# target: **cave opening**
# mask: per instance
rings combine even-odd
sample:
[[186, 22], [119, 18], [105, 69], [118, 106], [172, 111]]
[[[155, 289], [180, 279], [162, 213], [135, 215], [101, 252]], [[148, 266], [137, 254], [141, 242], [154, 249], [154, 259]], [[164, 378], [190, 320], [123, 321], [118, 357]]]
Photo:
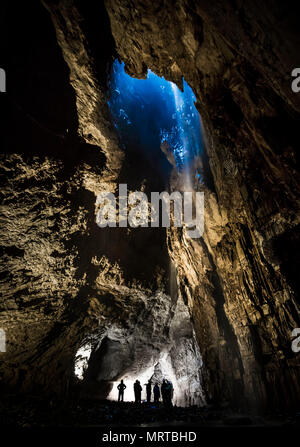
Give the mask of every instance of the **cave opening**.
[[[144, 386], [149, 379], [161, 386], [163, 379], [170, 380], [174, 390], [173, 402], [180, 406], [203, 405], [205, 401], [201, 383], [201, 370], [203, 363], [189, 311], [182, 295], [179, 291], [175, 272], [166, 243], [166, 232], [164, 228], [153, 229], [154, 237], [150, 237], [151, 250], [160, 250], [160, 259], [150, 259], [148, 254], [147, 263], [154, 263], [157, 271], [152, 273], [153, 278], [160, 269], [164, 278], [164, 286], [153, 284], [150, 291], [143, 295], [132, 287], [127, 293], [136, 295], [135, 300], [140, 302], [139, 317], [129, 316], [128, 326], [132, 317], [134, 327], [132, 334], [117, 325], [113, 325], [103, 335], [84, 340], [75, 357], [75, 375], [83, 385], [83, 394], [90, 396], [97, 388], [100, 397], [116, 401], [118, 397], [117, 385], [122, 378], [127, 385], [126, 400], [134, 401], [133, 385], [136, 379], [140, 380], [143, 387], [142, 399], [144, 399]], [[125, 155], [120, 179], [128, 185], [128, 190], [145, 186], [145, 191], [170, 190], [175, 179], [180, 178], [184, 180], [178, 187], [193, 191], [197, 182], [201, 181], [201, 158], [203, 149], [200, 116], [195, 105], [196, 97], [184, 78], [182, 92], [176, 84], [158, 76], [148, 68], [146, 79], [133, 78], [126, 73], [124, 63], [114, 60], [109, 81], [108, 103], [112, 121], [117, 132]], [[145, 252], [149, 253], [146, 235], [153, 230], [140, 228], [141, 238], [133, 236], [132, 242], [138, 249], [139, 268], [145, 264]], [[102, 304], [115, 305], [116, 297], [113, 290], [108, 303], [102, 298]], [[137, 270], [133, 265], [131, 275], [137, 277]], [[108, 239], [116, 236], [110, 233]]]
[[[114, 125], [117, 130], [123, 147], [125, 151], [136, 150], [142, 151], [143, 155], [151, 165], [157, 168], [164, 175], [165, 159], [178, 171], [190, 170], [192, 165], [197, 161], [203, 152], [200, 117], [195, 105], [196, 99], [194, 92], [183, 78], [183, 90], [181, 91], [176, 84], [157, 75], [148, 68], [146, 79], [135, 78], [126, 73], [124, 64], [116, 59], [113, 64], [109, 86], [109, 95], [108, 102]], [[197, 181], [201, 176], [200, 169], [196, 169], [195, 176]]]

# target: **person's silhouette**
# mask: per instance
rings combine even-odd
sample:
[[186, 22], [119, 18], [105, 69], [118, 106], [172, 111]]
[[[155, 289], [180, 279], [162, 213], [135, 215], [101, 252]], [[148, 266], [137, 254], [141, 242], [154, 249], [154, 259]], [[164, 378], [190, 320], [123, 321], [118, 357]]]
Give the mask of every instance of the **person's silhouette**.
[[123, 403], [124, 397], [124, 390], [126, 389], [126, 385], [122, 382], [124, 381], [122, 379], [120, 383], [117, 387], [118, 391], [119, 389], [118, 401], [122, 401]]
[[134, 382], [134, 386], [135, 402], [137, 403], [141, 403], [141, 394], [142, 388], [140, 384], [139, 380], [136, 380], [135, 384]]
[[160, 395], [160, 389], [158, 383], [156, 383], [153, 389], [154, 397], [154, 403], [159, 403]]
[[171, 382], [169, 381], [167, 381], [165, 389], [165, 393], [166, 399], [165, 397], [166, 402], [166, 406], [171, 407], [172, 407], [173, 390], [173, 386]]
[[148, 384], [147, 382], [146, 386], [147, 402], [150, 403], [151, 401], [151, 379], [149, 379]]
[[164, 378], [161, 386], [161, 394], [164, 405], [166, 405], [167, 401], [167, 394], [166, 390], [167, 386], [167, 382]]

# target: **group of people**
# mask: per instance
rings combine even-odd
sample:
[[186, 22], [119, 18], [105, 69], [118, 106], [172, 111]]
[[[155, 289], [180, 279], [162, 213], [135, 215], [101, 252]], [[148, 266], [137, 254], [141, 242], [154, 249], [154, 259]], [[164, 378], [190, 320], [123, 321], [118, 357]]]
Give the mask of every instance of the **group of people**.
[[[155, 405], [159, 403], [161, 397], [165, 406], [172, 406], [172, 402], [174, 390], [171, 382], [165, 379], [164, 378], [160, 387], [158, 382], [157, 384], [156, 382], [152, 389], [152, 384], [151, 379], [145, 385], [146, 389], [147, 403], [151, 403], [152, 391], [153, 393], [154, 401]], [[136, 380], [134, 384], [135, 403], [141, 403], [141, 399], [142, 387], [139, 380]], [[118, 401], [124, 401], [124, 392], [127, 387], [122, 379], [117, 388], [119, 392]]]

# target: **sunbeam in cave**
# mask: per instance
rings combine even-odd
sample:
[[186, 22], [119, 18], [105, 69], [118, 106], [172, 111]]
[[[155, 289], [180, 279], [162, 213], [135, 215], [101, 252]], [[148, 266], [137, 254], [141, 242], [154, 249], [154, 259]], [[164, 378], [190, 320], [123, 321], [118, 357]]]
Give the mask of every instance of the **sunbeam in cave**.
[[148, 68], [147, 79], [139, 79], [129, 76], [125, 71], [124, 64], [116, 60], [113, 65], [110, 88], [109, 104], [114, 123], [124, 148], [135, 147], [151, 155], [160, 150], [164, 153], [170, 164], [179, 171], [191, 171], [202, 151], [202, 143], [199, 113], [195, 106], [196, 97], [187, 83], [183, 79], [183, 92], [175, 84], [158, 76]]

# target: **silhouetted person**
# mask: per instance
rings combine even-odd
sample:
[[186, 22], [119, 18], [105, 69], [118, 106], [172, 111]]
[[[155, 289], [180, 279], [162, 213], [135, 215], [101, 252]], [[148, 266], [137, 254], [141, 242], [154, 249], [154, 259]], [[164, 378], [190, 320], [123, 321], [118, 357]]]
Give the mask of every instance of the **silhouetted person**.
[[151, 381], [150, 379], [146, 385], [146, 389], [147, 401], [149, 404], [151, 401]]
[[154, 403], [159, 403], [160, 395], [160, 389], [158, 383], [156, 383], [153, 389], [154, 397]]
[[161, 394], [164, 405], [166, 405], [166, 392], [167, 382], [164, 378], [161, 386]]
[[134, 386], [135, 402], [137, 403], [141, 403], [141, 396], [142, 386], [140, 384], [139, 380], [136, 380], [135, 384], [134, 382]]
[[167, 408], [168, 407], [172, 407], [173, 388], [173, 386], [171, 382], [169, 381], [168, 380], [165, 389], [165, 394], [166, 398], [165, 399]]
[[124, 381], [122, 379], [121, 381], [117, 388], [119, 391], [118, 401], [123, 401], [124, 399], [124, 390], [126, 389], [126, 385], [122, 382]]

